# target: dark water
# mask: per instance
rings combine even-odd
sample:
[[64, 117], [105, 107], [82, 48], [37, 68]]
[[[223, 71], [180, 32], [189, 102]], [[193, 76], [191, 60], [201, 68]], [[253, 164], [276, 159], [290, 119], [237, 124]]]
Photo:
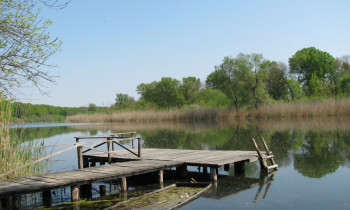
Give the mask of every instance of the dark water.
[[[274, 154], [275, 160], [279, 166], [278, 172], [272, 177], [260, 177], [260, 167], [258, 163], [246, 164], [246, 172], [245, 177], [234, 177], [233, 166], [229, 171], [219, 170], [220, 177], [218, 183], [208, 192], [198, 199], [182, 208], [187, 209], [241, 209], [245, 208], [262, 209], [350, 209], [350, 124], [348, 119], [325, 119], [327, 120], [295, 121], [274, 121], [255, 123], [233, 124], [197, 123], [189, 124], [131, 125], [119, 124], [97, 125], [84, 125], [26, 128], [23, 138], [27, 141], [35, 141], [43, 145], [64, 144], [74, 142], [74, 137], [87, 135], [106, 134], [118, 132], [135, 131], [142, 137], [143, 147], [154, 148], [163, 148], [207, 150], [255, 150], [250, 139], [264, 137], [271, 150]], [[52, 172], [71, 170], [77, 168], [77, 156], [75, 150], [57, 156], [51, 159], [45, 170]], [[55, 152], [69, 146], [50, 147], [46, 149], [47, 154]], [[134, 193], [142, 189], [135, 185], [129, 189]], [[150, 190], [155, 186], [142, 186]], [[198, 168], [192, 167], [191, 171], [195, 172]], [[59, 201], [68, 201], [63, 199]], [[106, 199], [114, 199], [110, 197]]]

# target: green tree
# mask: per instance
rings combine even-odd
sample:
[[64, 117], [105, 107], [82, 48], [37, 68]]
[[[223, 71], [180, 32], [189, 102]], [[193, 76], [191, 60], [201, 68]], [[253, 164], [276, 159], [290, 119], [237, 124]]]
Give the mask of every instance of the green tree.
[[88, 106], [88, 111], [91, 112], [95, 112], [97, 110], [97, 106], [93, 103], [90, 103]]
[[184, 98], [181, 92], [181, 82], [175, 79], [173, 79], [169, 77], [163, 77], [159, 82], [155, 81], [151, 83], [147, 84], [143, 83], [137, 86], [137, 91], [141, 96], [141, 100], [143, 100], [147, 102], [154, 103], [159, 107], [164, 108], [177, 107], [181, 107], [184, 103]]
[[[0, 84], [1, 90], [8, 93], [12, 91], [17, 87], [20, 87], [24, 85], [28, 82], [37, 87], [42, 93], [43, 91], [41, 87], [43, 81], [48, 81], [53, 82], [55, 77], [45, 70], [42, 70], [41, 67], [54, 67], [47, 62], [50, 57], [60, 49], [61, 43], [57, 38], [52, 38], [48, 31], [48, 27], [53, 23], [48, 20], [45, 21], [39, 18], [39, 10], [35, 11], [35, 1], [19, 0], [4, 0], [0, 2], [0, 33]], [[43, 0], [42, 3], [49, 6], [54, 7], [58, 1], [45, 1]]]
[[156, 98], [155, 99], [155, 103], [160, 107], [164, 108], [177, 107], [181, 107], [184, 103], [184, 98], [182, 94], [180, 89], [181, 85], [180, 81], [173, 79], [169, 77], [163, 77], [156, 85], [155, 90], [155, 94]]
[[221, 90], [217, 89], [207, 88], [205, 88], [198, 91], [195, 96], [195, 103], [201, 106], [209, 107], [214, 108], [229, 108], [230, 106], [230, 100]]
[[347, 96], [350, 96], [350, 74], [345, 74], [340, 80], [340, 84], [342, 93]]
[[117, 94], [116, 95], [115, 104], [117, 105], [121, 105], [131, 99], [131, 98], [130, 96], [126, 94], [119, 93]]
[[190, 104], [194, 102], [195, 98], [195, 95], [199, 90], [201, 86], [201, 82], [199, 78], [193, 77], [182, 78], [182, 83], [180, 89], [183, 96], [186, 104]]
[[305, 91], [308, 96], [312, 95], [314, 93], [310, 87], [310, 83], [313, 75], [319, 79], [319, 84], [323, 83], [324, 84], [330, 84], [333, 79], [335, 71], [335, 59], [329, 53], [319, 50], [314, 47], [308, 47], [310, 48], [305, 48], [296, 52], [289, 60], [290, 73], [295, 74], [301, 84], [305, 86]]
[[266, 87], [268, 92], [272, 99], [279, 100], [285, 95], [287, 87], [286, 77], [287, 67], [284, 63], [280, 63], [272, 62], [269, 66], [268, 70], [268, 74], [267, 85]]
[[267, 71], [268, 63], [261, 54], [244, 54], [240, 53], [235, 58], [225, 57], [221, 65], [215, 67], [215, 71], [208, 75], [206, 82], [207, 87], [221, 90], [231, 101], [236, 110], [244, 106], [248, 106], [257, 108], [260, 104], [265, 103], [268, 97], [266, 89]]
[[290, 79], [286, 79], [286, 85], [288, 92], [289, 97], [291, 100], [295, 100], [301, 97], [302, 95], [302, 88], [299, 82], [293, 78], [288, 78]]

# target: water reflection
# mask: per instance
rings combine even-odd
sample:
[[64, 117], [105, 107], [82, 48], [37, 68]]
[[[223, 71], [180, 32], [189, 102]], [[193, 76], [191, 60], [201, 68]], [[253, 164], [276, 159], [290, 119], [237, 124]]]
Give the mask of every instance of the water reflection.
[[[277, 123], [274, 121], [267, 121], [264, 123], [223, 124], [207, 123], [181, 123], [141, 124], [110, 124], [46, 127], [27, 128], [22, 134], [22, 138], [27, 141], [31, 141], [35, 139], [43, 139], [64, 134], [80, 132], [83, 135], [95, 135], [99, 133], [109, 133], [136, 130], [144, 139], [144, 147], [151, 148], [159, 148], [209, 150], [255, 150], [250, 140], [252, 138], [264, 137], [274, 155], [276, 161], [280, 166], [285, 167], [294, 164], [294, 169], [304, 176], [315, 178], [320, 178], [326, 175], [334, 172], [341, 166], [348, 166], [350, 155], [350, 130], [345, 128], [350, 128], [341, 124], [338, 129], [334, 126], [333, 122], [342, 122], [350, 125], [350, 120], [338, 119], [323, 121], [317, 120], [318, 124], [313, 121], [299, 123], [302, 127], [296, 128], [297, 123], [289, 121], [285, 123], [294, 127], [288, 129], [281, 123], [272, 129], [270, 125]], [[328, 125], [327, 122], [331, 122], [333, 126], [319, 127], [315, 128], [315, 124], [319, 125]]]
[[[13, 132], [22, 132], [23, 142], [41, 141], [47, 144], [74, 142], [74, 136], [106, 134], [129, 131], [135, 131], [143, 137], [144, 147], [153, 148], [191, 149], [202, 150], [254, 150], [251, 139], [263, 136], [274, 155], [274, 159], [280, 167], [278, 174], [274, 177], [275, 181], [267, 183], [273, 179], [260, 178], [260, 168], [258, 164], [246, 164], [246, 177], [235, 177], [233, 167], [228, 171], [220, 170], [218, 174], [228, 176], [218, 180], [216, 188], [199, 201], [190, 204], [188, 208], [201, 208], [201, 203], [207, 208], [215, 207], [217, 200], [227, 202], [221, 207], [246, 207], [239, 204], [257, 201], [255, 205], [264, 202], [265, 208], [271, 207], [310, 208], [317, 202], [325, 208], [338, 204], [342, 208], [349, 206], [348, 199], [350, 195], [348, 176], [350, 165], [350, 119], [329, 118], [325, 120], [316, 119], [280, 121], [279, 120], [259, 122], [221, 123], [171, 123], [167, 122], [156, 124], [149, 123], [145, 124], [108, 124], [27, 128], [23, 132], [13, 128]], [[66, 154], [57, 158], [58, 162], [52, 164], [52, 171], [69, 170], [76, 166], [76, 151], [71, 154]], [[209, 204], [205, 199], [210, 200]], [[282, 203], [275, 203], [282, 200]]]

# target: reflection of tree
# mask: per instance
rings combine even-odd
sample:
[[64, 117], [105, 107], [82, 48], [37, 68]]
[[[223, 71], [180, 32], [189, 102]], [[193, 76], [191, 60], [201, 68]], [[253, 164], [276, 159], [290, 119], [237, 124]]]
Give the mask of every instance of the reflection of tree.
[[289, 165], [291, 161], [291, 158], [289, 154], [289, 151], [294, 143], [296, 134], [295, 132], [291, 132], [288, 130], [286, 131], [277, 131], [273, 132], [269, 138], [270, 140], [271, 141], [267, 143], [270, 145], [270, 150], [273, 151], [274, 158], [276, 162], [280, 165]]
[[321, 178], [327, 174], [335, 172], [341, 164], [342, 164], [346, 161], [342, 155], [343, 151], [344, 142], [340, 139], [335, 138], [336, 135], [330, 135], [329, 136], [330, 132], [310, 131], [304, 135], [304, 145], [300, 148], [300, 152], [294, 156], [294, 166], [297, 171], [305, 176], [313, 178]]

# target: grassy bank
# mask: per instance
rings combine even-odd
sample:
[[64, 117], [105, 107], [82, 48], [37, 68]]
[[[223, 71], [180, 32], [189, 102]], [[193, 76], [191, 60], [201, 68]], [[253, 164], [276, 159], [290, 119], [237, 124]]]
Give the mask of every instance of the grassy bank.
[[68, 116], [66, 120], [68, 122], [83, 122], [87, 123], [92, 122], [108, 123], [115, 122], [153, 122], [176, 121], [198, 121], [202, 120], [215, 121], [223, 121], [242, 120], [247, 119], [251, 120], [258, 119], [283, 118], [305, 118], [320, 117], [337, 116], [339, 117], [350, 116], [350, 98], [345, 99], [331, 99], [323, 101], [305, 102], [296, 102], [272, 104], [262, 106], [256, 110], [245, 110], [243, 109], [238, 111], [232, 110], [222, 110], [210, 108], [195, 108], [187, 110], [180, 110], [178, 109], [166, 111], [115, 112], [110, 114], [83, 114]]

